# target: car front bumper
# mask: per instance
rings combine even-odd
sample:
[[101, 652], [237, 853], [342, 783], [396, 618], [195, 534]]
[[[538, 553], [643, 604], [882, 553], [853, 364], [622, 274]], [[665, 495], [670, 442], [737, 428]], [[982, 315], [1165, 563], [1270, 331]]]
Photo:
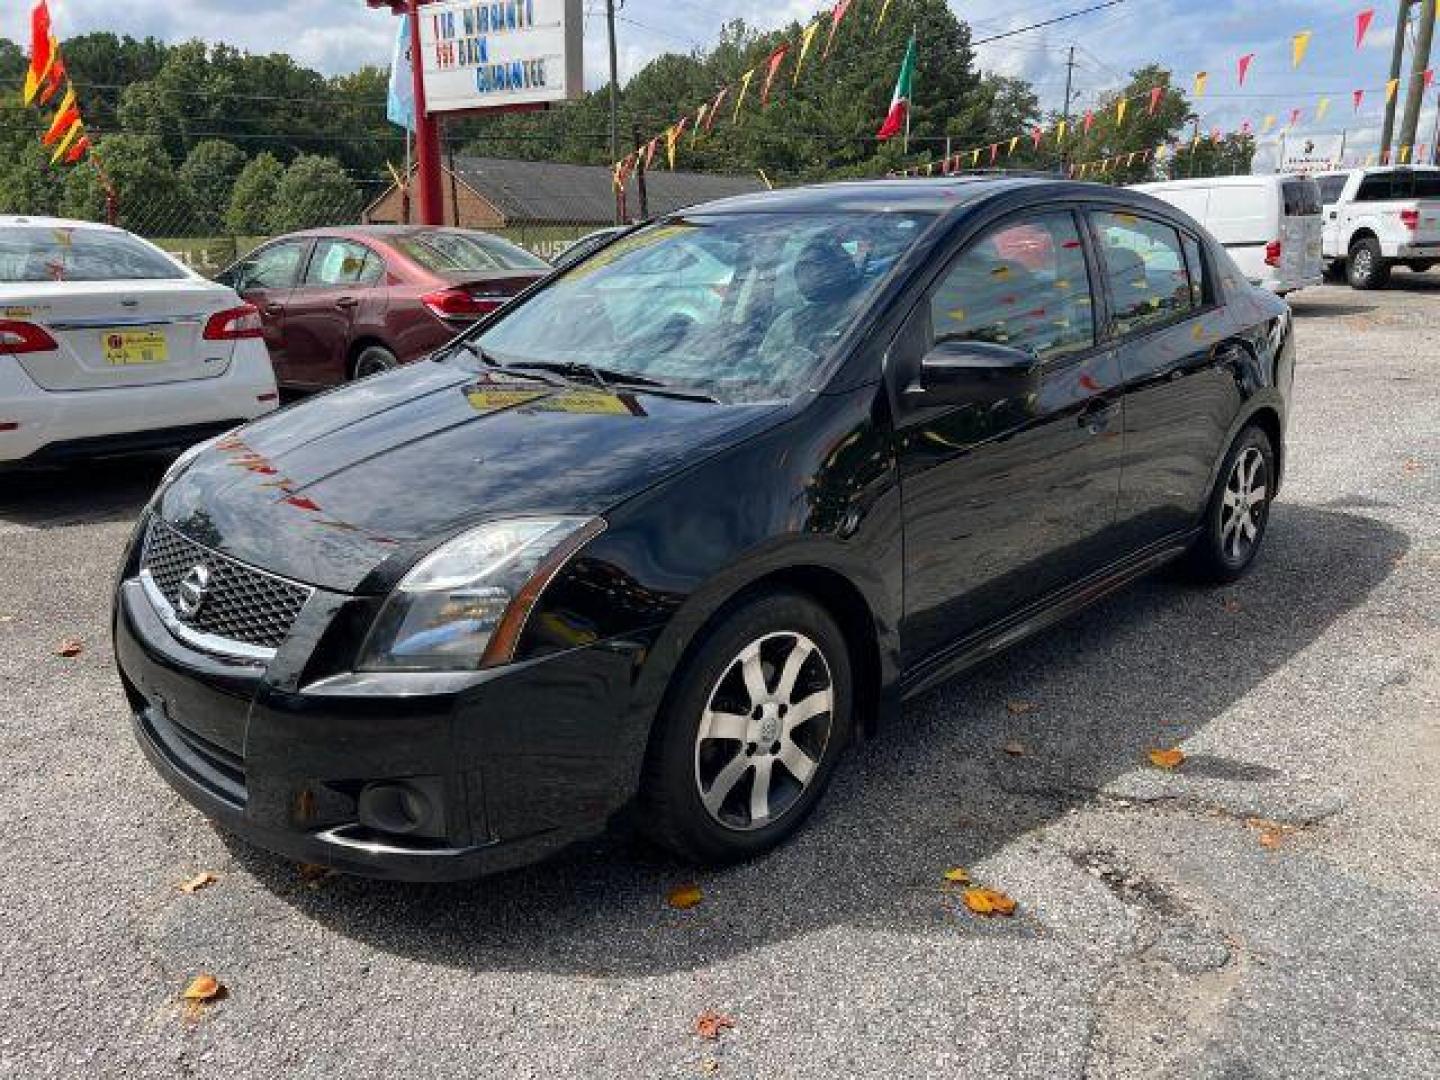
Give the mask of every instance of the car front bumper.
[[183, 446], [278, 408], [278, 401], [273, 371], [263, 341], [248, 339], [238, 341], [226, 374], [210, 378], [128, 387], [47, 392], [36, 384], [19, 364], [0, 359], [0, 463], [31, 465], [79, 457]]
[[[490, 671], [455, 673], [336, 674], [307, 684], [286, 673], [285, 652], [268, 663], [229, 659], [196, 651], [169, 633], [138, 580], [131, 578], [117, 592], [113, 629], [117, 660], [132, 710], [135, 736], [154, 767], [181, 795], [222, 826], [261, 847], [294, 859], [366, 876], [418, 881], [459, 880], [527, 863], [602, 828], [635, 792], [645, 734], [628, 709], [639, 648], [623, 642], [597, 645]], [[393, 834], [361, 821], [361, 793], [370, 785], [397, 785], [425, 794], [434, 812], [422, 833]]]

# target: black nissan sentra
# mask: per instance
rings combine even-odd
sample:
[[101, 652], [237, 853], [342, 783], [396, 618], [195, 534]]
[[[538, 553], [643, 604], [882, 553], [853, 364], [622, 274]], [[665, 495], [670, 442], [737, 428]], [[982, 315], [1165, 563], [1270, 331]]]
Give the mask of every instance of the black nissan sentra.
[[1173, 559], [1214, 583], [1236, 579], [1254, 560], [1279, 482], [1294, 348], [1288, 307], [1248, 284], [1222, 249], [1181, 212], [1139, 193], [1037, 178], [840, 183], [709, 203], [627, 235], [540, 285], [414, 367], [367, 379], [232, 431], [177, 460], [144, 514], [123, 564], [113, 619], [118, 661], [140, 744], [163, 777], [213, 819], [273, 851], [351, 872], [408, 879], [451, 879], [526, 862], [602, 827], [623, 810], [684, 858], [716, 862], [766, 851], [802, 825], [851, 740], [896, 718], [904, 700]]

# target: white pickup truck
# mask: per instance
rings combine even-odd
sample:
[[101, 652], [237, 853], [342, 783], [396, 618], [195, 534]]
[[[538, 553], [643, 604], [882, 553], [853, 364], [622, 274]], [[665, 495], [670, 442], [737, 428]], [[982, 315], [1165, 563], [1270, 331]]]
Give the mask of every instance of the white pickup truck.
[[1400, 265], [1421, 273], [1440, 262], [1440, 166], [1416, 166], [1355, 169], [1316, 176], [1323, 206], [1323, 256], [1328, 274], [1334, 279], [1344, 278], [1356, 289], [1384, 288], [1393, 266]]

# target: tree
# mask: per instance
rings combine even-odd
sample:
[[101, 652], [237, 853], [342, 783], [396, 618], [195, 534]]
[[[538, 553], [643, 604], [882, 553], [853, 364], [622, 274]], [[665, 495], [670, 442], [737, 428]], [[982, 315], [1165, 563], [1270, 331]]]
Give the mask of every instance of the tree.
[[231, 143], [218, 139], [209, 139], [196, 144], [186, 157], [179, 171], [180, 178], [193, 194], [195, 227], [203, 233], [215, 233], [221, 230], [237, 178], [246, 163], [245, 154]]
[[275, 233], [355, 221], [360, 208], [357, 191], [342, 166], [335, 159], [313, 155], [301, 155], [295, 159], [285, 171], [277, 187], [275, 201], [269, 220], [270, 227]]
[[229, 233], [236, 236], [256, 236], [268, 234], [270, 227], [269, 223], [284, 168], [276, 157], [267, 151], [262, 151], [250, 160], [241, 171], [233, 184], [229, 203], [224, 216], [224, 225]]
[[162, 144], [152, 136], [117, 134], [99, 139], [91, 156], [73, 168], [65, 184], [60, 208], [67, 216], [92, 220], [104, 220], [106, 203], [105, 189], [95, 159], [103, 160], [106, 174], [114, 189], [118, 205], [117, 225], [150, 237], [183, 236], [191, 227], [192, 200], [187, 188], [180, 181]]
[[65, 166], [50, 164], [52, 151], [40, 144], [44, 118], [37, 110], [23, 106], [17, 94], [14, 99], [0, 102], [0, 213], [35, 214], [53, 214], [57, 210], [65, 174]]

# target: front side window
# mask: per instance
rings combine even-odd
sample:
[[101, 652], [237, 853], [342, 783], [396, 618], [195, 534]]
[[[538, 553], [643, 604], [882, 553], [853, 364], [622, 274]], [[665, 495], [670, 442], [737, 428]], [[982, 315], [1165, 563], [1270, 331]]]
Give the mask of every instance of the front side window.
[[1108, 287], [1116, 333], [1121, 335], [1168, 322], [1189, 311], [1193, 305], [1191, 286], [1179, 233], [1169, 225], [1126, 212], [1098, 212], [1092, 216], [1100, 242], [1101, 263]]
[[1062, 212], [1029, 217], [1005, 224], [972, 244], [957, 258], [932, 295], [930, 303], [934, 343], [977, 341], [1029, 349], [1044, 361], [1087, 349], [1094, 344], [1094, 315], [1084, 251], [1073, 215]]
[[324, 239], [317, 242], [306, 273], [305, 284], [315, 286], [342, 286], [374, 283], [383, 272], [383, 264], [376, 255], [363, 245], [349, 241], [334, 239]]
[[869, 293], [933, 220], [933, 214], [854, 211], [818, 214], [791, 212], [696, 215], [669, 220], [625, 236], [565, 271], [529, 300], [514, 307], [482, 333], [477, 342], [501, 363], [573, 361], [661, 380], [728, 401], [763, 401], [789, 398], [808, 386], [834, 345], [864, 307]]
[[274, 245], [255, 253], [243, 266], [237, 287], [241, 289], [273, 289], [288, 288], [296, 284], [305, 247], [301, 242], [288, 242]]
[[185, 280], [188, 276], [185, 270], [159, 250], [126, 233], [99, 229], [56, 226], [19, 225], [0, 228], [0, 283], [69, 281]]

